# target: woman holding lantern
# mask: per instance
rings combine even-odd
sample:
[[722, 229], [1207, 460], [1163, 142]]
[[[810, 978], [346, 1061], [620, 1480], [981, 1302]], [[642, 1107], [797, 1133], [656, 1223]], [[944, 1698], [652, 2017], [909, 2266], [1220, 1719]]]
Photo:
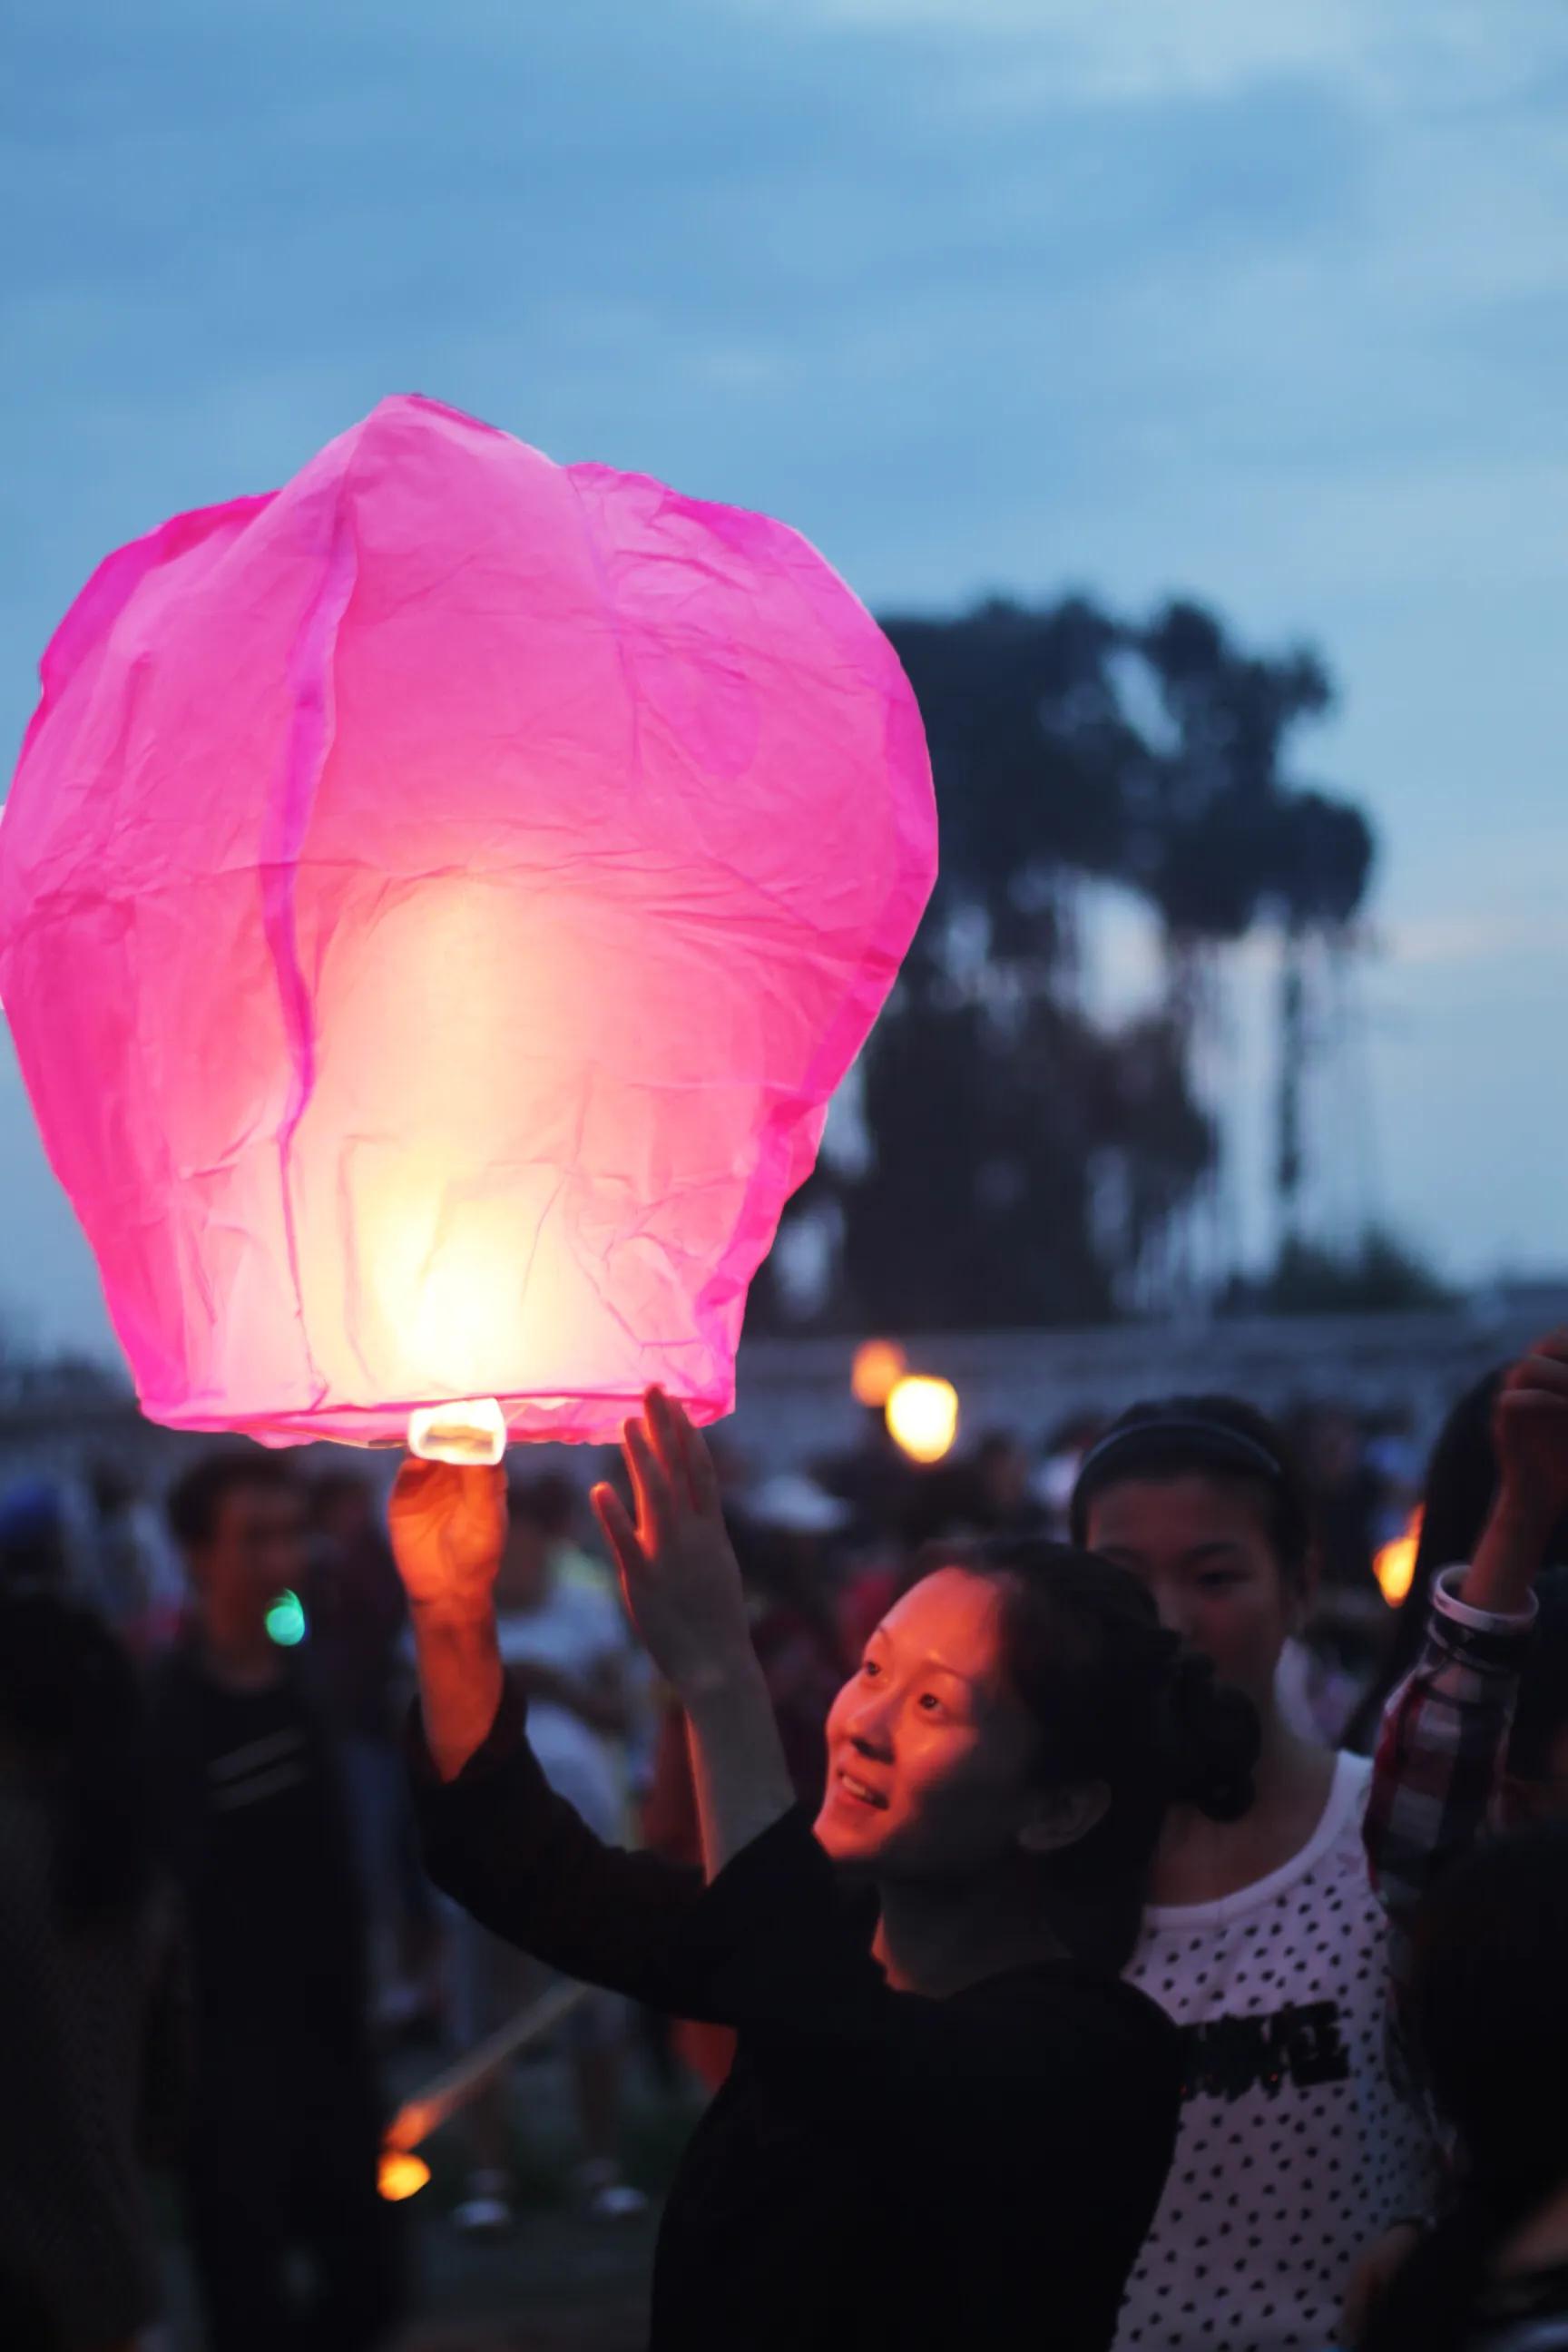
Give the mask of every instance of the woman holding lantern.
[[492, 1929], [573, 1975], [738, 2031], [738, 2062], [689, 2146], [666, 2213], [653, 2283], [653, 2347], [900, 2346], [1037, 2342], [1045, 2313], [1058, 2347], [1108, 2347], [1124, 2279], [1154, 2209], [1173, 2143], [1180, 2089], [1178, 2042], [1153, 2003], [1118, 1980], [1138, 1929], [1148, 1867], [1168, 1802], [1183, 1797], [1227, 1816], [1246, 1806], [1257, 1730], [1249, 1709], [1163, 1632], [1136, 1582], [1064, 1548], [1026, 1541], [985, 1547], [933, 1571], [879, 1626], [828, 1720], [828, 1794], [814, 1824], [796, 1805], [754, 1654], [706, 1448], [680, 1410], [655, 1391], [625, 1433], [637, 1522], [606, 1488], [595, 1496], [640, 1635], [688, 1709], [703, 1838], [701, 1873], [605, 1845], [547, 1785], [527, 1745], [525, 1705], [501, 1670], [490, 1595], [505, 1531], [500, 1473], [410, 1462], [393, 1500], [393, 1541], [412, 1602], [424, 1709], [416, 1765], [427, 1858], [435, 1878]]

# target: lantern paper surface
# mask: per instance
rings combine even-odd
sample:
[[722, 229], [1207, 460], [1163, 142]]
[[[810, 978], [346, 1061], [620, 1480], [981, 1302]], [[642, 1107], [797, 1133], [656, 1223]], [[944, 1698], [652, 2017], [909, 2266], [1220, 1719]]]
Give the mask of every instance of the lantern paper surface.
[[182, 516], [105, 561], [57, 631], [0, 833], [0, 991], [47, 1150], [89, 1235], [146, 1412], [174, 1427], [244, 1429], [266, 1442], [401, 1440], [415, 1409], [493, 1396], [514, 1435], [604, 1441], [655, 1379], [707, 1421], [729, 1410], [744, 1296], [787, 1197], [812, 1167], [826, 1107], [889, 989], [934, 879], [936, 822], [914, 698], [886, 638], [833, 571], [791, 530], [594, 465], [561, 468], [511, 437], [421, 398], [395, 398], [330, 446], [283, 490]]

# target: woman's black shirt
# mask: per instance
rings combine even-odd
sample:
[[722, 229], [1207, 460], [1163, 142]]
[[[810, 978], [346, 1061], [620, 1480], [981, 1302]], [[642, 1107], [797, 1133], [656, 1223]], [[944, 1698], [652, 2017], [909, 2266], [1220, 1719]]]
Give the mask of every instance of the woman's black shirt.
[[1132, 1987], [1066, 1959], [1001, 1975], [941, 2002], [890, 1990], [871, 1955], [876, 1901], [847, 1896], [798, 1808], [753, 1842], [705, 1890], [700, 1874], [601, 1843], [546, 1781], [526, 1742], [522, 1700], [510, 1685], [489, 1738], [454, 1783], [439, 1784], [416, 1729], [416, 1778], [426, 1860], [434, 1880], [492, 1930], [562, 1970], [671, 2013], [734, 2025], [739, 2036], [735, 2066], [694, 2133], [668, 2200], [654, 2267], [652, 2352], [983, 2351], [1099, 2352], [1110, 2344], [1124, 2280], [1152, 2220], [1173, 2149], [1180, 2095], [1179, 2042], [1164, 2013]]

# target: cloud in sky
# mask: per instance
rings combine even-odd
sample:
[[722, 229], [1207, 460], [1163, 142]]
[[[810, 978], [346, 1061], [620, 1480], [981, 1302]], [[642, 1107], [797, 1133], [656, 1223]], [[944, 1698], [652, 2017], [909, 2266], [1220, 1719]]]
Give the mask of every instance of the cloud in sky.
[[[12, 125], [0, 161], [14, 257], [0, 291], [10, 369], [0, 385], [0, 731], [19, 736], [46, 634], [100, 553], [179, 508], [276, 482], [387, 390], [419, 386], [486, 415], [563, 457], [596, 456], [789, 517], [884, 610], [1082, 584], [1137, 609], [1177, 586], [1211, 597], [1249, 637], [1318, 639], [1344, 688], [1341, 716], [1301, 745], [1302, 769], [1365, 797], [1384, 829], [1377, 919], [1387, 947], [1367, 983], [1378, 1089], [1412, 1149], [1389, 1178], [1392, 1210], [1467, 1268], [1521, 1232], [1568, 1260], [1568, 1204], [1531, 1149], [1559, 1029], [1540, 1008], [1542, 967], [1568, 983], [1568, 958], [1535, 917], [1530, 968], [1494, 970], [1489, 1118], [1455, 1128], [1446, 960], [1430, 943], [1507, 928], [1524, 843], [1568, 848], [1558, 739], [1568, 612], [1568, 12], [1549, 0], [591, 0], [560, 10], [497, 0], [272, 0], [267, 8], [17, 0], [11, 16]], [[41, 1223], [20, 1275], [47, 1315], [60, 1244], [15, 1087], [0, 1091], [0, 1155]]]

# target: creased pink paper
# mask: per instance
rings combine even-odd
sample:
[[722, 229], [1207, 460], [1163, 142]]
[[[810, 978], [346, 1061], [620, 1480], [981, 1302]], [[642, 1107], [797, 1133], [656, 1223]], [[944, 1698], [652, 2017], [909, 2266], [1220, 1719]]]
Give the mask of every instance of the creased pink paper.
[[57, 631], [0, 832], [0, 989], [49, 1157], [86, 1229], [145, 1411], [174, 1427], [242, 1429], [267, 1442], [400, 1440], [414, 1406], [494, 1395], [516, 1436], [604, 1441], [654, 1379], [708, 1421], [730, 1410], [745, 1293], [788, 1196], [813, 1165], [826, 1106], [887, 995], [933, 883], [936, 832], [928, 761], [913, 698], [888, 641], [835, 572], [791, 530], [597, 465], [561, 468], [514, 439], [425, 398], [387, 400], [278, 492], [179, 517], [103, 562]]

